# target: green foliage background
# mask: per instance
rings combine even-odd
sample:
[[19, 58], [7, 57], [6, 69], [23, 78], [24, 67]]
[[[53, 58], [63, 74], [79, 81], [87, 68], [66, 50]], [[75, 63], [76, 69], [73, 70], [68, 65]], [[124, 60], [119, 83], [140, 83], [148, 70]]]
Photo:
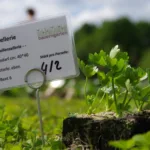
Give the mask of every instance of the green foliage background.
[[[149, 50], [150, 46], [150, 23], [146, 22], [133, 22], [127, 18], [120, 18], [120, 19], [112, 21], [106, 21], [102, 24], [97, 26], [96, 25], [88, 24], [83, 25], [80, 29], [76, 31], [75, 36], [76, 49], [77, 51], [78, 57], [82, 60], [87, 61], [88, 52], [89, 53], [99, 52], [101, 48], [102, 49], [108, 52], [109, 52], [111, 48], [115, 45], [119, 45], [120, 49], [128, 52], [131, 59], [130, 58], [130, 63], [135, 66], [141, 64], [141, 68], [146, 66], [142, 63], [147, 59], [145, 55]], [[144, 56], [144, 60], [143, 59]]]

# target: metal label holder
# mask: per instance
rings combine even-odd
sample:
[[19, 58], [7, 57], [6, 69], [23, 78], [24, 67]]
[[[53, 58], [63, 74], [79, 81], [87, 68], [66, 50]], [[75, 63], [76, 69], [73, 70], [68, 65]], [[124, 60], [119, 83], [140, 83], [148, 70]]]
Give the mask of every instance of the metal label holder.
[[[42, 115], [41, 111], [40, 100], [39, 91], [42, 86], [45, 85], [46, 80], [46, 76], [45, 76], [44, 72], [37, 68], [36, 68], [29, 70], [26, 74], [24, 80], [30, 88], [35, 89], [36, 91], [36, 96], [37, 104], [38, 112], [40, 127], [42, 141], [43, 147], [45, 143], [44, 137], [44, 133], [43, 126]], [[41, 74], [43, 78], [43, 80], [39, 83], [41, 84], [37, 83], [39, 84], [32, 83], [29, 83], [28, 81], [28, 77], [32, 72], [36, 72], [34, 71], [41, 73]]]

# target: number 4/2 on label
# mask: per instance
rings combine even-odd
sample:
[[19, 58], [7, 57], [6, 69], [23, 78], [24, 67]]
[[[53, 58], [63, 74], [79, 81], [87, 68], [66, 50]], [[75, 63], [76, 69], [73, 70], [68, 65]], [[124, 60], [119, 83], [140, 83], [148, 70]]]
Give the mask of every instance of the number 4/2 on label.
[[57, 60], [58, 61], [53, 61], [53, 60], [48, 64], [44, 62], [42, 63], [41, 68], [41, 69], [45, 74], [46, 75], [48, 71], [51, 72], [54, 70], [52, 69], [61, 70], [62, 68], [60, 65], [59, 61]]

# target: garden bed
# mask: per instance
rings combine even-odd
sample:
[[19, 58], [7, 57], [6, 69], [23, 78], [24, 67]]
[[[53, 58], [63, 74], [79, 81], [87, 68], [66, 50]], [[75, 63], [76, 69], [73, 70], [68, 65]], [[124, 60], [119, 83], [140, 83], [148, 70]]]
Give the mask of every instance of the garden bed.
[[138, 133], [142, 133], [146, 132], [150, 130], [150, 111], [144, 111], [134, 114], [129, 114], [121, 118], [117, 118], [113, 112], [109, 112], [96, 114], [88, 115], [78, 115], [74, 117], [70, 117], [65, 119], [63, 123], [63, 141], [65, 145], [69, 148], [80, 147], [85, 147], [90, 148], [96, 150], [111, 150], [115, 149], [111, 147], [108, 144], [109, 141], [123, 139], [127, 139]]

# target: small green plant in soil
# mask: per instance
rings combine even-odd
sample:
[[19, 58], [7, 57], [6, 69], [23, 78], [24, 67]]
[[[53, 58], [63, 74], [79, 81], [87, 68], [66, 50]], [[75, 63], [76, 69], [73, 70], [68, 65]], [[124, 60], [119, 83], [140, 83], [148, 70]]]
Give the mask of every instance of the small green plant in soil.
[[132, 137], [131, 139], [127, 140], [113, 141], [109, 142], [110, 145], [116, 148], [119, 148], [121, 150], [149, 150], [150, 148], [150, 141], [149, 143], [150, 136], [150, 132], [148, 132], [144, 134], [139, 134]]
[[[127, 52], [121, 52], [117, 45], [116, 47], [112, 48], [109, 54], [102, 50], [98, 53], [90, 54], [89, 53], [88, 64], [85, 64], [82, 60], [78, 60], [81, 71], [82, 71], [86, 78], [85, 85], [85, 97], [86, 101], [89, 106], [88, 111], [89, 114], [94, 113], [96, 112], [98, 108], [101, 104], [105, 104], [106, 108], [106, 111], [111, 110], [113, 105], [115, 108], [116, 114], [121, 117], [125, 111], [129, 111], [131, 106], [131, 102], [133, 101], [138, 111], [142, 111], [144, 104], [148, 102], [150, 94], [150, 88], [149, 84], [143, 85], [142, 81], [146, 79], [150, 76], [149, 70], [143, 70], [142, 68], [138, 67], [137, 68], [133, 67], [129, 64], [129, 57]], [[94, 94], [87, 94], [87, 86], [89, 78], [94, 79], [92, 78], [97, 78], [99, 82], [97, 90]]]

